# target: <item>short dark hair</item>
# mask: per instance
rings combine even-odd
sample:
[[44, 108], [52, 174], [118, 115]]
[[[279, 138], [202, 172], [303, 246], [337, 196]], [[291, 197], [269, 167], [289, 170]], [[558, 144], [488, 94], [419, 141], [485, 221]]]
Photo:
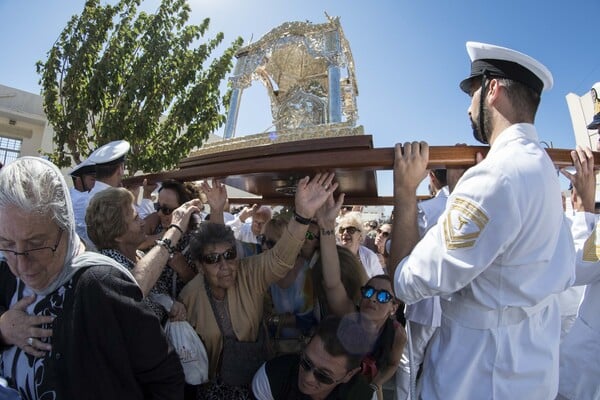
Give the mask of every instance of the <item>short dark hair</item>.
[[[323, 342], [325, 350], [332, 356], [343, 356], [347, 358], [347, 370], [350, 371], [360, 366], [364, 357], [371, 349], [371, 345], [369, 340], [365, 340], [367, 333], [357, 320], [352, 315], [344, 317], [329, 316], [321, 321], [314, 336], [318, 336]], [[365, 346], [366, 342], [370, 345]]]
[[97, 164], [95, 167], [96, 172], [95, 173], [97, 180], [101, 180], [113, 176], [120, 166], [124, 164], [124, 160], [120, 162], [114, 162], [106, 164]]
[[446, 186], [447, 184], [447, 170], [445, 169], [433, 169], [432, 171], [434, 175], [438, 181], [441, 185], [442, 186]]
[[231, 228], [228, 226], [216, 223], [208, 222], [204, 222], [199, 225], [197, 229], [191, 233], [189, 249], [191, 258], [195, 261], [200, 261], [206, 248], [210, 245], [214, 245], [222, 243], [228, 243], [235, 247], [236, 243], [234, 234]]
[[158, 191], [158, 193], [165, 189], [169, 189], [174, 191], [176, 193], [179, 206], [191, 200], [192, 197], [189, 191], [184, 184], [178, 181], [172, 179], [168, 179], [161, 183], [161, 187]]
[[541, 99], [540, 93], [536, 92], [535, 90], [524, 84], [507, 78], [495, 78], [505, 87], [508, 99], [509, 99], [516, 113], [517, 118], [525, 122], [534, 122], [536, 113]]

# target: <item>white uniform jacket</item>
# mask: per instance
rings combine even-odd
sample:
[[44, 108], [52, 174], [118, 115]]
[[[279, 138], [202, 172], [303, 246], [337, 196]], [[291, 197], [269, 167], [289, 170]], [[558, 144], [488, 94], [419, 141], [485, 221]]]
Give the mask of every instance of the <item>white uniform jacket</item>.
[[438, 223], [430, 229], [396, 271], [395, 286], [397, 296], [408, 304], [436, 295], [442, 295], [442, 324], [433, 338], [424, 365], [422, 397], [428, 399], [505, 399], [515, 397], [532, 400], [554, 399], [558, 388], [558, 359], [560, 328], [559, 310], [555, 294], [563, 291], [572, 284], [574, 277], [574, 251], [572, 238], [562, 207], [557, 172], [545, 151], [540, 145], [535, 128], [530, 124], [515, 124], [503, 131], [492, 145], [486, 158], [466, 172], [449, 198], [447, 206]]
[[576, 285], [587, 285], [582, 302], [579, 308], [578, 316], [573, 326], [561, 344], [560, 353], [560, 382], [559, 391], [561, 395], [569, 399], [600, 399], [600, 331], [600, 242], [597, 216], [592, 213], [576, 213], [573, 219], [572, 231], [577, 252], [576, 263]]
[[[418, 203], [418, 225], [420, 237], [423, 237], [427, 230], [437, 223], [440, 216], [445, 209], [449, 194], [448, 187], [444, 186], [432, 199], [422, 201]], [[409, 320], [426, 326], [439, 327], [441, 323], [441, 308], [438, 295], [433, 297], [424, 299], [412, 304], [406, 305], [405, 317]]]

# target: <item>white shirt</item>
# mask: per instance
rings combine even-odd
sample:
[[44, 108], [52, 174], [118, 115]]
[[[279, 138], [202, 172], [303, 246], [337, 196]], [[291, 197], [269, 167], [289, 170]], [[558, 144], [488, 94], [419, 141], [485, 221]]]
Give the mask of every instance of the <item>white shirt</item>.
[[384, 274], [383, 268], [377, 254], [365, 246], [360, 245], [358, 252], [359, 258], [369, 278], [369, 279], [374, 276]]
[[234, 233], [235, 238], [240, 241], [250, 243], [259, 243], [256, 235], [253, 234], [251, 227], [252, 225], [250, 217], [246, 222], [241, 222], [238, 215], [234, 219], [226, 223], [226, 225], [231, 227]]
[[69, 189], [72, 205], [74, 206], [75, 203], [80, 196], [84, 194], [87, 194], [87, 192], [81, 192], [74, 188], [75, 187], [70, 187]]
[[560, 331], [560, 316], [556, 295], [571, 285], [574, 277], [574, 252], [570, 230], [562, 209], [558, 177], [552, 162], [540, 144], [534, 126], [530, 124], [514, 124], [501, 133], [483, 161], [467, 170], [458, 183], [438, 224], [431, 228], [408, 256], [400, 264], [395, 275], [396, 296], [409, 304], [434, 295], [443, 295], [441, 327], [432, 340], [425, 359], [422, 396], [428, 399], [498, 399], [513, 398], [517, 392], [519, 398], [547, 400], [556, 397], [558, 385], [558, 351]]
[[600, 262], [598, 249], [600, 245], [598, 222], [598, 216], [590, 213], [577, 212], [573, 220], [572, 232], [577, 253], [576, 262], [576, 284], [587, 284], [575, 323], [561, 344], [560, 353], [560, 382], [559, 393], [569, 399], [600, 399], [600, 361], [597, 357], [600, 353], [600, 315], [598, 311], [600, 307]]
[[439, 218], [445, 209], [449, 194], [449, 190], [448, 186], [443, 186], [436, 194], [433, 198], [421, 201], [417, 204], [418, 212], [418, 224], [419, 232], [421, 237], [425, 234], [427, 230], [437, 223]]
[[140, 218], [143, 219], [145, 218], [156, 211], [154, 207], [154, 202], [150, 199], [142, 198], [139, 204], [134, 204], [134, 206]]

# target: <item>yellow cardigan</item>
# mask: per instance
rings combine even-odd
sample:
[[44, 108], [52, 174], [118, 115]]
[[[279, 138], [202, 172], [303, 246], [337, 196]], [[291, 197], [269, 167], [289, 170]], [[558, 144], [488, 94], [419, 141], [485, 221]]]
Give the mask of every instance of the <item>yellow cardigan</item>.
[[[227, 290], [227, 304], [234, 332], [239, 341], [253, 341], [257, 340], [263, 314], [263, 297], [269, 286], [283, 277], [293, 266], [303, 242], [293, 237], [286, 227], [276, 245], [270, 250], [255, 256], [248, 257], [241, 259], [237, 272], [237, 277], [235, 285]], [[187, 308], [187, 319], [202, 339], [207, 351], [209, 362], [209, 379], [214, 379], [217, 373], [216, 369], [223, 345], [223, 339], [204, 286], [204, 275], [200, 273], [185, 286], [180, 294], [180, 300]]]

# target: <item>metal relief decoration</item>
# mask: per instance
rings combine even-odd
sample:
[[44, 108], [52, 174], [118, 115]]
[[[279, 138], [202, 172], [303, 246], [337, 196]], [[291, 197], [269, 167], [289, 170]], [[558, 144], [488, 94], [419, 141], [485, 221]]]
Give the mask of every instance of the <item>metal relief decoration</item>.
[[[341, 124], [344, 132], [355, 126], [358, 117], [356, 99], [358, 94], [353, 60], [349, 45], [341, 27], [339, 17], [331, 18], [326, 13], [327, 23], [315, 24], [308, 22], [287, 22], [269, 32], [257, 41], [242, 48], [236, 53], [237, 61], [230, 83], [233, 90], [224, 138], [228, 140], [235, 136], [237, 117], [243, 91], [257, 81], [261, 82], [265, 88], [270, 101], [272, 118], [275, 131], [261, 134], [270, 137], [286, 132], [285, 136], [293, 141], [293, 130], [318, 129], [323, 127], [323, 137], [332, 132], [331, 125]], [[205, 146], [193, 155], [203, 154], [218, 143], [212, 143]], [[300, 137], [306, 132], [299, 132]]]

